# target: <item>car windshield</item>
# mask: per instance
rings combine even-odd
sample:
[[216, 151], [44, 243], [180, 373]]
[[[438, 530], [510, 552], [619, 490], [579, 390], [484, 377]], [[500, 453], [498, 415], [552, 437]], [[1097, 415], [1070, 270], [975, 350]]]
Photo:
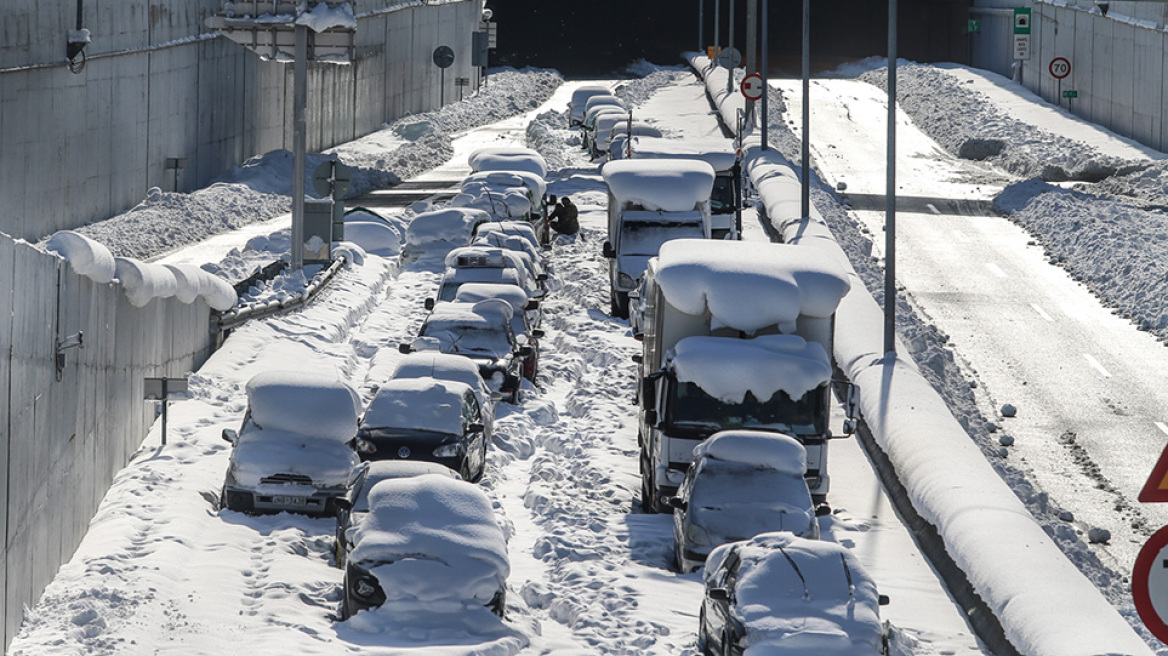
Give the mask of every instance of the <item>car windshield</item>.
[[513, 352], [507, 329], [463, 322], [438, 320], [426, 323], [421, 332], [421, 336], [439, 339], [441, 351], [445, 353], [485, 356], [501, 358]]
[[729, 176], [718, 175], [715, 179], [710, 198], [711, 213], [726, 213], [734, 210], [734, 199], [733, 178]]
[[824, 395], [821, 389], [813, 390], [801, 398], [794, 401], [781, 389], [765, 402], [759, 402], [751, 392], [747, 393], [742, 403], [736, 404], [726, 403], [711, 396], [695, 384], [681, 382], [671, 386], [673, 394], [669, 407], [667, 422], [671, 428], [684, 432], [706, 435], [722, 430], [735, 429], [759, 429], [780, 431], [797, 436], [822, 434], [826, 427], [822, 425]]
[[704, 238], [703, 227], [698, 223], [667, 223], [632, 221], [624, 221], [621, 227], [620, 255], [657, 255], [662, 244], [668, 240], [683, 238]]

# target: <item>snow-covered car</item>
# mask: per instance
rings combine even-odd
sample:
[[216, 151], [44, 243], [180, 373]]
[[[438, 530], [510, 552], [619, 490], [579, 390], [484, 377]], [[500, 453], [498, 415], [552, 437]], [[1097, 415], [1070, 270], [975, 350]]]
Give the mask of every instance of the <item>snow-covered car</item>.
[[481, 246], [468, 246], [450, 251], [445, 261], [445, 270], [436, 295], [435, 301], [453, 301], [460, 286], [467, 283], [517, 284], [531, 298], [540, 298], [546, 294], [542, 284], [546, 279], [546, 274], [534, 274], [533, 265], [520, 253], [506, 249]]
[[[539, 255], [541, 248], [541, 243], [534, 226], [527, 222], [517, 221], [492, 221], [477, 226], [474, 236], [475, 241], [491, 235], [498, 235], [510, 238], [518, 237], [528, 242], [533, 250], [533, 256]], [[525, 246], [522, 250], [527, 250]]]
[[501, 618], [505, 613], [506, 581], [510, 571], [505, 534], [495, 518], [491, 501], [480, 487], [439, 475], [422, 475], [381, 481], [368, 492], [369, 510], [364, 520], [348, 532], [352, 546], [345, 568], [341, 614], [344, 620], [362, 611], [391, 613], [414, 610], [444, 612], [486, 607]]
[[478, 482], [484, 474], [487, 448], [491, 440], [478, 399], [473, 389], [465, 383], [431, 378], [392, 379], [381, 385], [362, 416], [357, 432], [356, 449], [362, 460], [418, 460], [442, 464], [459, 473], [467, 481]]
[[480, 148], [471, 153], [467, 159], [473, 173], [492, 171], [525, 171], [536, 175], [541, 179], [546, 179], [548, 170], [545, 158], [532, 148], [513, 146], [508, 146]]
[[530, 352], [530, 348], [519, 344], [511, 327], [512, 309], [505, 301], [492, 299], [472, 305], [454, 302], [437, 304], [426, 318], [413, 342], [399, 345], [399, 350], [403, 353], [431, 351], [466, 356], [476, 363], [482, 376], [493, 392], [500, 392], [510, 402], [519, 404], [521, 383], [522, 361]]
[[405, 478], [427, 474], [435, 474], [454, 479], [461, 479], [459, 474], [442, 464], [415, 460], [386, 460], [371, 462], [364, 468], [362, 474], [352, 487], [350, 493], [336, 502], [337, 512], [336, 547], [335, 555], [337, 567], [343, 568], [353, 544], [347, 536], [350, 528], [361, 525], [369, 511], [369, 493], [373, 486], [382, 480]]
[[474, 233], [476, 226], [490, 220], [490, 215], [483, 210], [461, 207], [453, 207], [421, 213], [415, 216], [406, 227], [405, 236], [405, 244], [402, 248], [401, 259], [404, 264], [419, 262], [424, 263], [435, 263], [442, 262], [449, 251], [469, 244]]
[[233, 447], [221, 495], [223, 508], [250, 513], [272, 513], [285, 511], [316, 515], [333, 514], [335, 499], [346, 494], [360, 473], [360, 460], [353, 447], [361, 405], [359, 396], [349, 385], [337, 379], [296, 371], [270, 371], [254, 375], [246, 386], [248, 405], [240, 430], [224, 429], [223, 436]]
[[515, 252], [521, 256], [531, 275], [537, 279], [541, 284], [546, 281], [547, 270], [543, 256], [538, 245], [534, 246], [524, 236], [503, 234], [499, 232], [486, 232], [475, 236], [470, 246], [479, 246], [491, 248], [499, 248]]
[[608, 113], [598, 116], [594, 122], [590, 146], [592, 157], [607, 156], [609, 143], [615, 128], [622, 124], [627, 125], [631, 119], [631, 115], [627, 113]]
[[425, 352], [411, 353], [399, 359], [390, 376], [391, 379], [431, 378], [461, 382], [470, 386], [475, 392], [483, 411], [484, 422], [493, 428], [494, 410], [494, 403], [497, 399], [481, 376], [478, 366], [471, 360], [463, 356], [427, 351]]
[[687, 574], [700, 568], [713, 548], [726, 543], [744, 540], [765, 532], [788, 531], [805, 538], [819, 539], [819, 528], [810, 492], [804, 477], [806, 470], [806, 450], [796, 439], [779, 433], [740, 430], [715, 433], [694, 450], [694, 458], [676, 495], [666, 501], [674, 510], [675, 557], [680, 571]]
[[472, 304], [491, 299], [505, 300], [512, 308], [512, 328], [520, 344], [530, 347], [530, 354], [523, 359], [523, 376], [534, 382], [538, 371], [539, 353], [539, 341], [544, 335], [544, 331], [536, 327], [540, 319], [539, 301], [529, 300], [524, 290], [515, 285], [472, 283], [467, 283], [460, 287], [453, 302]]
[[568, 109], [569, 126], [574, 127], [580, 125], [583, 120], [587, 101], [594, 96], [611, 96], [611, 92], [607, 87], [598, 85], [585, 85], [577, 88], [573, 92], [569, 102]]
[[880, 621], [879, 606], [887, 603], [887, 597], [879, 595], [874, 581], [850, 550], [837, 543], [801, 538], [787, 531], [761, 534], [749, 540], [720, 546], [710, 553], [703, 574], [705, 589], [700, 614], [698, 638], [700, 652], [712, 656], [754, 654], [781, 654], [785, 656], [852, 656], [887, 654], [887, 626]]
[[596, 123], [600, 117], [611, 114], [616, 115], [627, 116], [628, 111], [621, 106], [613, 105], [603, 104], [587, 110], [582, 126], [582, 137], [583, 147], [587, 150], [591, 151], [592, 141], [595, 137], [595, 133]]

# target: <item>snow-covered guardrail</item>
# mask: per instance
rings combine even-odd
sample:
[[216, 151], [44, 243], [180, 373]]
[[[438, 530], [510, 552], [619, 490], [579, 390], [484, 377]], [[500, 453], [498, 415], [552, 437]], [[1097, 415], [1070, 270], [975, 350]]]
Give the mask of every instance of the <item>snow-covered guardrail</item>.
[[316, 295], [335, 275], [345, 264], [347, 260], [345, 255], [340, 255], [326, 268], [317, 273], [302, 292], [286, 298], [272, 299], [253, 304], [237, 306], [212, 318], [212, 330], [218, 332], [229, 330], [250, 320], [268, 316], [304, 305]]
[[[719, 113], [723, 125], [734, 132], [738, 129], [740, 114], [745, 115], [747, 102], [738, 85], [727, 80], [734, 72], [724, 67], [716, 66], [706, 56], [695, 53], [688, 53], [686, 57], [691, 66], [704, 81], [708, 95]], [[751, 122], [744, 127], [743, 134], [750, 132]]]
[[858, 388], [861, 414], [876, 443], [883, 450], [917, 513], [937, 530], [945, 550], [998, 621], [1010, 645], [1026, 656], [1150, 655], [1154, 653], [1095, 586], [1067, 558], [992, 467], [912, 361], [883, 351], [883, 310], [872, 297], [813, 205], [810, 217], [801, 217], [800, 183], [792, 167], [777, 151], [754, 148], [749, 151], [744, 166], [773, 226], [786, 243], [807, 245], [843, 262], [853, 284], [838, 308], [834, 352], [837, 364]]

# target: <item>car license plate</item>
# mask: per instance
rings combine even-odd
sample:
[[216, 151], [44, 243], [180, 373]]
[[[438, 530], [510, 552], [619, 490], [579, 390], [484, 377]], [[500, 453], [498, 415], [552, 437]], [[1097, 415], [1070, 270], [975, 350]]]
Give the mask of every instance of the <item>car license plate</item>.
[[306, 505], [306, 498], [297, 496], [273, 496], [272, 500], [274, 504], [289, 506], [302, 506]]

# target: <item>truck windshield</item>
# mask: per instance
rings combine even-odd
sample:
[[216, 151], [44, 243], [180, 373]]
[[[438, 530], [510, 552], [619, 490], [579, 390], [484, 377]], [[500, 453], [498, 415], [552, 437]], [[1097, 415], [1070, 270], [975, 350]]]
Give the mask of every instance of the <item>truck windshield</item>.
[[729, 175], [719, 175], [715, 179], [710, 198], [710, 208], [712, 213], [717, 214], [732, 212], [735, 208], [734, 200], [733, 177]]
[[660, 247], [663, 243], [672, 239], [685, 238], [705, 238], [701, 223], [668, 223], [629, 221], [622, 222], [619, 251], [621, 255], [632, 255], [653, 256], [658, 254]]
[[749, 391], [741, 404], [726, 403], [711, 396], [693, 383], [677, 383], [670, 386], [672, 397], [668, 406], [666, 421], [670, 429], [685, 433], [694, 433], [704, 437], [720, 430], [735, 429], [751, 429], [780, 431], [795, 436], [820, 435], [826, 431], [825, 388], [818, 388], [793, 401], [784, 391], [778, 391], [768, 400], [760, 402]]

